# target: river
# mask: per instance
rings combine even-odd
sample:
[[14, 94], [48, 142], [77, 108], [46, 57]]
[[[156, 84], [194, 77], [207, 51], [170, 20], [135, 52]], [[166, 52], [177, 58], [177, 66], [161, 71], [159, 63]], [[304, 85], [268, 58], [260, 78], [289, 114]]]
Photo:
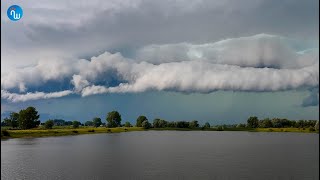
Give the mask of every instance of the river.
[[233, 179], [272, 180], [289, 179], [287, 180], [319, 179], [319, 134], [299, 133], [279, 133], [208, 131], [144, 131], [140, 132], [131, 132], [108, 134], [99, 134], [37, 138], [25, 138], [1, 140], [1, 179], [28, 179], [32, 180], [61, 179], [72, 180], [89, 179], [120, 180], [133, 179], [172, 180], [176, 179], [205, 180], [229, 180]]

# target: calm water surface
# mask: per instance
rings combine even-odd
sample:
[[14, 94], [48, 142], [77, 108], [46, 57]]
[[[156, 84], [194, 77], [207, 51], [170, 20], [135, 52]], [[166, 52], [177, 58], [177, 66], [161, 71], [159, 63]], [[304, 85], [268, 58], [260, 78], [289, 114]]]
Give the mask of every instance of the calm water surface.
[[158, 180], [182, 179], [203, 180], [226, 179], [278, 180], [286, 179], [290, 180], [319, 179], [319, 134], [285, 133], [220, 132], [188, 131], [146, 131], [142, 132], [131, 132], [112, 134], [100, 134], [42, 138], [1, 140], [1, 179], [27, 179], [34, 180], [57, 179], [75, 180], [84, 179], [118, 179], [122, 180], [131, 179], [147, 179]]

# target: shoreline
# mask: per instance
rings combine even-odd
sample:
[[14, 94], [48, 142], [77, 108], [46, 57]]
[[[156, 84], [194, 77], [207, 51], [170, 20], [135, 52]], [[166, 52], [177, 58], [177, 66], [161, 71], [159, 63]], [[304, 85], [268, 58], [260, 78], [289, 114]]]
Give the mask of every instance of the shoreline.
[[142, 131], [147, 131], [151, 130], [158, 131], [234, 131], [257, 132], [283, 132], [304, 133], [319, 133], [319, 131], [311, 131], [305, 127], [305, 129], [299, 128], [254, 128], [256, 129], [250, 128], [228, 128], [221, 130], [216, 129], [218, 128], [204, 128], [206, 129], [198, 128], [191, 129], [189, 128], [154, 128], [146, 129], [139, 127], [123, 127], [111, 128], [99, 127], [95, 128], [93, 127], [71, 128], [63, 128], [57, 127], [59, 128], [47, 129], [40, 129], [18, 130], [0, 130], [5, 131], [9, 134], [3, 136], [1, 132], [1, 140], [16, 138], [29, 138], [48, 137], [65, 136], [74, 135], [87, 134], [110, 133], [119, 133], [123, 132]]

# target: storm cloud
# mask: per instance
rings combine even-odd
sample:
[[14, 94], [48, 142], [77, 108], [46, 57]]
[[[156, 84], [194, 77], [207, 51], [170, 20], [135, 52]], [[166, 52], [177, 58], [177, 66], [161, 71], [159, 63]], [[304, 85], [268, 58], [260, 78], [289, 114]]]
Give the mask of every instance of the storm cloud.
[[[31, 67], [19, 68], [1, 76], [1, 87], [5, 90], [1, 91], [1, 97], [15, 102], [47, 98], [55, 98], [75, 93], [85, 96], [107, 93], [130, 93], [150, 91], [166, 91], [208, 93], [219, 90], [236, 91], [253, 91], [264, 92], [289, 90], [303, 88], [313, 88], [319, 86], [319, 55], [318, 48], [304, 51], [297, 51], [287, 43], [287, 39], [282, 37], [264, 34], [254, 35], [256, 36], [235, 38], [202, 45], [182, 44], [149, 45], [136, 51], [137, 59], [126, 58], [119, 53], [113, 53], [106, 52], [89, 60], [80, 59], [69, 60], [41, 61], [36, 65]], [[9, 89], [19, 89], [20, 93], [26, 92], [29, 87], [39, 86], [49, 81], [60, 81], [64, 79], [69, 79], [74, 88], [47, 94], [43, 92], [29, 92], [25, 94], [10, 93]], [[101, 85], [101, 82], [110, 85], [112, 81], [116, 82], [114, 86]]]

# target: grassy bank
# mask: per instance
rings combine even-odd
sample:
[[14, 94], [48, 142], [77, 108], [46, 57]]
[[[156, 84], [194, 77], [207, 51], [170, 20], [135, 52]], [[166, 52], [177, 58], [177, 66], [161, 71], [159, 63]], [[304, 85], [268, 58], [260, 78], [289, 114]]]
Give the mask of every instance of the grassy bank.
[[[90, 127], [84, 127], [73, 129], [75, 128], [64, 126], [57, 126], [52, 129], [41, 129], [41, 128], [25, 130], [11, 130], [4, 128], [1, 130], [2, 134], [1, 138], [11, 138], [34, 137], [38, 137], [57, 136], [76, 135], [83, 134], [106, 133], [116, 133], [134, 131], [144, 131], [145, 129], [138, 127], [129, 127], [131, 128], [126, 127], [110, 128], [100, 127], [96, 128]], [[307, 128], [250, 128], [227, 128], [223, 129], [213, 128], [192, 128], [194, 129], [188, 128], [151, 128], [150, 130], [165, 131], [163, 130], [184, 131], [238, 131], [261, 132], [286, 132], [309, 133], [319, 133], [319, 131], [312, 131]]]
[[315, 131], [311, 130], [308, 128], [256, 128], [255, 131], [260, 132], [292, 132], [307, 133], [319, 133], [319, 131]]
[[116, 133], [132, 131], [142, 131], [143, 129], [139, 127], [134, 127], [126, 128], [122, 127], [114, 128], [109, 128], [101, 127], [95, 128], [91, 127], [77, 128], [76, 129], [67, 127], [63, 127], [59, 128], [49, 129], [47, 130], [43, 129], [39, 129], [19, 130], [5, 130], [7, 134], [8, 135], [0, 138], [13, 138], [32, 137], [36, 137], [57, 136], [76, 135], [83, 134], [106, 133]]
[[192, 129], [188, 128], [153, 128], [149, 130], [157, 130], [159, 131], [164, 130], [168, 130], [187, 131], [239, 131], [258, 132], [290, 132], [307, 133], [319, 133], [319, 131], [313, 131], [308, 128], [226, 128], [222, 129], [216, 128], [196, 128]]

